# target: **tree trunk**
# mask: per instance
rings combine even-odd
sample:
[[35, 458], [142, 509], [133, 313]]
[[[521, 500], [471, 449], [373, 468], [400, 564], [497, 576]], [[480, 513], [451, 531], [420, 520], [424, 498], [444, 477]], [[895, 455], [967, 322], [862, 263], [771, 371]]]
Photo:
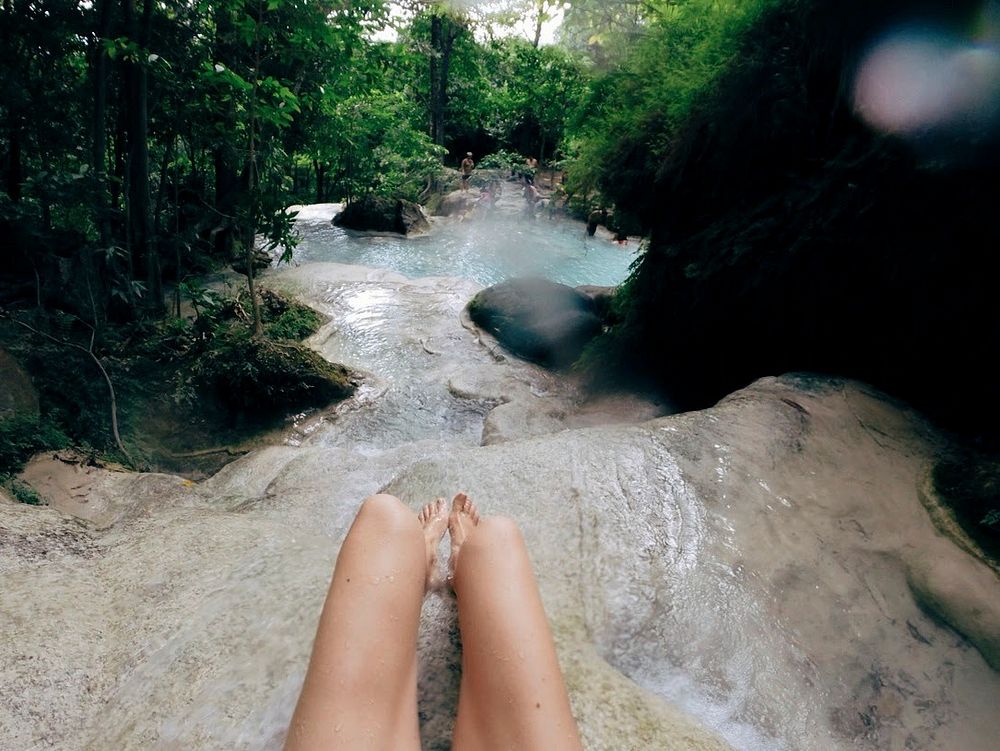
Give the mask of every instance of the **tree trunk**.
[[166, 199], [167, 179], [167, 172], [169, 164], [173, 161], [176, 139], [172, 134], [169, 138], [165, 139], [166, 145], [161, 165], [153, 217], [154, 231], [157, 238], [163, 236], [163, 231], [161, 218], [163, 210], [163, 206]]
[[106, 174], [106, 154], [107, 148], [106, 125], [106, 113], [108, 70], [108, 59], [103, 42], [109, 37], [111, 21], [111, 0], [98, 0], [97, 6], [98, 18], [96, 42], [92, 51], [91, 62], [94, 103], [92, 122], [92, 166], [96, 190], [94, 202], [95, 208], [95, 222], [98, 227], [101, 247], [108, 248], [112, 244]]
[[537, 11], [533, 43], [534, 48], [538, 48], [540, 44], [540, 40], [544, 18], [544, 14], [543, 3], [539, 2], [538, 4]]
[[[23, 179], [22, 146], [22, 123], [17, 108], [6, 106], [7, 118], [5, 124], [7, 143], [6, 154], [0, 153], [3, 158], [0, 164], [0, 175], [3, 179], [5, 191], [10, 200], [16, 202], [21, 200]], [[3, 0], [3, 20], [0, 24], [0, 49], [3, 53], [0, 64], [6, 68], [7, 78], [4, 87], [14, 92], [23, 87], [20, 73], [24, 57], [23, 43], [19, 43], [18, 32], [14, 20], [19, 13], [12, 0]]]
[[[234, 241], [233, 221], [240, 192], [240, 181], [236, 165], [236, 155], [231, 143], [218, 143], [213, 150], [215, 181], [215, 205], [217, 229], [214, 233], [214, 248], [217, 254], [223, 258], [232, 258]], [[227, 117], [226, 121], [235, 124], [235, 119]]]
[[16, 125], [12, 125], [9, 130], [8, 139], [8, 148], [5, 169], [6, 184], [5, 189], [8, 196], [14, 202], [20, 201], [22, 194], [23, 173], [21, 139], [20, 133]]
[[[124, 188], [127, 184], [127, 129], [125, 107], [119, 106], [115, 114], [113, 165], [114, 179], [108, 184], [111, 212], [109, 222], [112, 227], [112, 237], [120, 241], [123, 237], [127, 243], [127, 227], [123, 225], [123, 196]], [[122, 75], [116, 92], [120, 102], [125, 96], [125, 88], [124, 75]]]
[[442, 33], [442, 19], [440, 15], [434, 13], [431, 17], [431, 51], [429, 61], [430, 91], [429, 106], [429, 131], [433, 142], [438, 145], [443, 145], [443, 118], [444, 102], [440, 52]]
[[[140, 269], [146, 281], [146, 307], [155, 314], [162, 314], [163, 298], [159, 261], [153, 235], [149, 185], [148, 121], [148, 78], [145, 60], [133, 60], [126, 65], [127, 85], [126, 98], [128, 146], [129, 200], [129, 234], [134, 267]], [[153, 0], [144, 0], [141, 27], [137, 22], [135, 14], [135, 0], [123, 0], [123, 7], [130, 38], [137, 42], [142, 56], [148, 48]]]
[[325, 187], [324, 183], [325, 175], [325, 165], [314, 159], [313, 164], [316, 175], [316, 203], [323, 203], [325, 200]]
[[[236, 238], [235, 215], [240, 196], [241, 186], [237, 166], [239, 161], [232, 140], [236, 131], [236, 116], [234, 105], [230, 104], [220, 119], [219, 132], [226, 134], [215, 144], [212, 151], [215, 176], [215, 193], [214, 208], [216, 212], [216, 227], [213, 231], [213, 243], [215, 252], [222, 258], [231, 259], [234, 255], [234, 242]], [[232, 56], [228, 41], [229, 36], [235, 32], [224, 4], [219, 3], [215, 13], [215, 24], [216, 36], [214, 44], [214, 52], [216, 60], [229, 60]]]
[[247, 196], [250, 200], [250, 206], [245, 219], [246, 225], [242, 228], [244, 235], [244, 250], [248, 283], [248, 290], [253, 316], [253, 337], [258, 339], [263, 336], [262, 316], [255, 288], [255, 272], [254, 268], [256, 227], [260, 199], [258, 171], [256, 106], [260, 96], [261, 46], [258, 23], [255, 33], [254, 46], [255, 53], [253, 90], [249, 104], [248, 131], [248, 154], [245, 168]]
[[444, 146], [445, 140], [445, 119], [450, 60], [454, 42], [459, 32], [458, 26], [447, 15], [436, 13], [431, 16], [430, 86], [429, 114], [430, 118], [430, 135], [435, 145]]

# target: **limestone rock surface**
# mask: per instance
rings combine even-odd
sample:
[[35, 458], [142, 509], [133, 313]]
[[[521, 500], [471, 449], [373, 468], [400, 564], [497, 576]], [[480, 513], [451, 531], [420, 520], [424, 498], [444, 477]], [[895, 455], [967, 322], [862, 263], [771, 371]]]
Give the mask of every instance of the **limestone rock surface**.
[[[200, 484], [169, 476], [104, 472], [87, 499], [110, 511], [88, 523], [75, 510], [0, 504], [0, 749], [279, 749], [296, 699], [336, 554], [362, 497], [385, 489], [415, 508], [435, 496], [466, 490], [485, 512], [511, 515], [524, 530], [586, 747], [590, 751], [738, 749], [816, 751], [992, 751], [1000, 734], [1000, 676], [988, 662], [1000, 625], [1000, 585], [994, 572], [939, 534], [919, 499], [918, 486], [943, 440], [917, 415], [861, 384], [803, 375], [763, 379], [704, 411], [662, 417], [624, 400], [589, 409], [571, 381], [512, 358], [497, 360], [458, 319], [476, 285], [458, 279], [409, 280], [391, 273], [316, 263], [276, 276], [331, 317], [310, 342], [326, 357], [378, 374], [319, 431], [242, 457]], [[448, 749], [460, 668], [453, 600], [429, 597], [419, 638], [421, 728], [425, 749]], [[486, 446], [483, 426], [499, 408], [506, 412]]]
[[448, 216], [461, 215], [476, 205], [480, 195], [478, 190], [470, 188], [466, 191], [459, 190], [451, 191], [443, 196], [435, 212], [439, 216]]

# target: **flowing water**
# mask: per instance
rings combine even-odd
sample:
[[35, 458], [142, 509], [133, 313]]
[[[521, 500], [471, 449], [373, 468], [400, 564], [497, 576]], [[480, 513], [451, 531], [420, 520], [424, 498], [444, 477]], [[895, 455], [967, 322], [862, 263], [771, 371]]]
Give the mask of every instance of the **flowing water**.
[[[64, 512], [100, 522], [94, 531], [53, 510], [0, 504], [0, 747], [80, 751], [279, 749], [298, 692], [336, 551], [363, 496], [387, 489], [414, 507], [435, 496], [466, 489], [487, 512], [513, 516], [523, 528], [588, 751], [719, 751], [718, 736], [739, 751], [992, 751], [1000, 734], [1000, 677], [982, 658], [990, 648], [988, 623], [1000, 623], [997, 577], [939, 535], [917, 497], [923, 471], [941, 444], [917, 417], [856, 385], [805, 378], [766, 379], [703, 412], [661, 417], [663, 408], [622, 397], [585, 401], [572, 381], [506, 355], [462, 322], [462, 309], [483, 284], [530, 271], [572, 284], [620, 282], [637, 248], [584, 238], [583, 225], [504, 217], [494, 223], [443, 222], [425, 239], [356, 236], [331, 227], [332, 206], [303, 207], [297, 265], [268, 277], [264, 283], [288, 288], [331, 317], [310, 343], [326, 357], [369, 373], [359, 394], [285, 445], [252, 452], [200, 484], [164, 475], [129, 475], [46, 460], [68, 493]], [[426, 751], [447, 750], [460, 670], [453, 603], [430, 597], [420, 635], [420, 711]], [[964, 622], [987, 634], [968, 640], [941, 620]], [[913, 591], [934, 602], [934, 617], [919, 605]]]
[[[511, 190], [489, 217], [465, 220], [435, 218], [431, 233], [413, 238], [352, 232], [332, 225], [331, 218], [341, 206], [332, 204], [297, 207], [300, 242], [294, 252], [294, 264], [314, 283], [307, 295], [329, 315], [333, 323], [314, 343], [327, 359], [371, 373], [374, 377], [357, 412], [338, 420], [338, 428], [315, 439], [323, 444], [383, 449], [427, 439], [477, 445], [481, 441], [484, 418], [499, 403], [498, 397], [458, 394], [448, 385], [457, 365], [441, 352], [468, 335], [458, 326], [442, 338], [429, 322], [451, 319], [457, 322], [462, 309], [479, 288], [516, 276], [538, 276], [569, 285], [614, 286], [623, 281], [640, 248], [635, 238], [623, 245], [586, 234], [584, 223], [558, 217], [527, 219], [523, 214], [523, 199]], [[396, 272], [406, 278], [388, 285], [379, 278], [319, 282], [308, 270], [330, 262]], [[464, 354], [485, 366], [492, 361], [488, 351]]]

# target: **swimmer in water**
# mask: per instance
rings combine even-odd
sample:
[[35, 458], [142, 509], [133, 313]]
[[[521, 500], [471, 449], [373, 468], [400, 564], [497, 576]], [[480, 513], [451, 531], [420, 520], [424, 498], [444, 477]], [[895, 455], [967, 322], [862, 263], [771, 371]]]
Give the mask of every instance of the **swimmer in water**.
[[[290, 725], [284, 751], [376, 749], [420, 750], [417, 708], [417, 664], [416, 643], [422, 600], [428, 591], [450, 586], [456, 595], [463, 648], [462, 674], [453, 739], [454, 750], [515, 748], [527, 751], [582, 751], [582, 747], [537, 585], [521, 533], [514, 521], [500, 516], [481, 518], [476, 507], [464, 493], [458, 493], [448, 511], [443, 498], [427, 505], [416, 515], [392, 495], [375, 495], [364, 501], [341, 548], [319, 624], [304, 685]], [[446, 530], [450, 535], [451, 549], [447, 580], [437, 574], [437, 547]]]

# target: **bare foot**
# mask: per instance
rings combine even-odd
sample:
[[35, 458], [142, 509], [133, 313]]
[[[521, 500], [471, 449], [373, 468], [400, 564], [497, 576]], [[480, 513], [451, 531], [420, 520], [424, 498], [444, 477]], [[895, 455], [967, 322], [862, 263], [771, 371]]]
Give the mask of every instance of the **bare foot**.
[[453, 580], [460, 549], [468, 535], [469, 531], [479, 523], [480, 519], [477, 508], [465, 493], [460, 492], [454, 497], [451, 512], [448, 518], [448, 526], [451, 542], [451, 552], [448, 566], [449, 570], [449, 581]]
[[449, 519], [446, 510], [445, 498], [437, 498], [432, 503], [425, 505], [419, 513], [418, 518], [423, 528], [426, 546], [427, 567], [426, 572], [426, 591], [432, 591], [443, 587], [443, 581], [437, 570], [437, 549], [446, 529], [449, 525]]

